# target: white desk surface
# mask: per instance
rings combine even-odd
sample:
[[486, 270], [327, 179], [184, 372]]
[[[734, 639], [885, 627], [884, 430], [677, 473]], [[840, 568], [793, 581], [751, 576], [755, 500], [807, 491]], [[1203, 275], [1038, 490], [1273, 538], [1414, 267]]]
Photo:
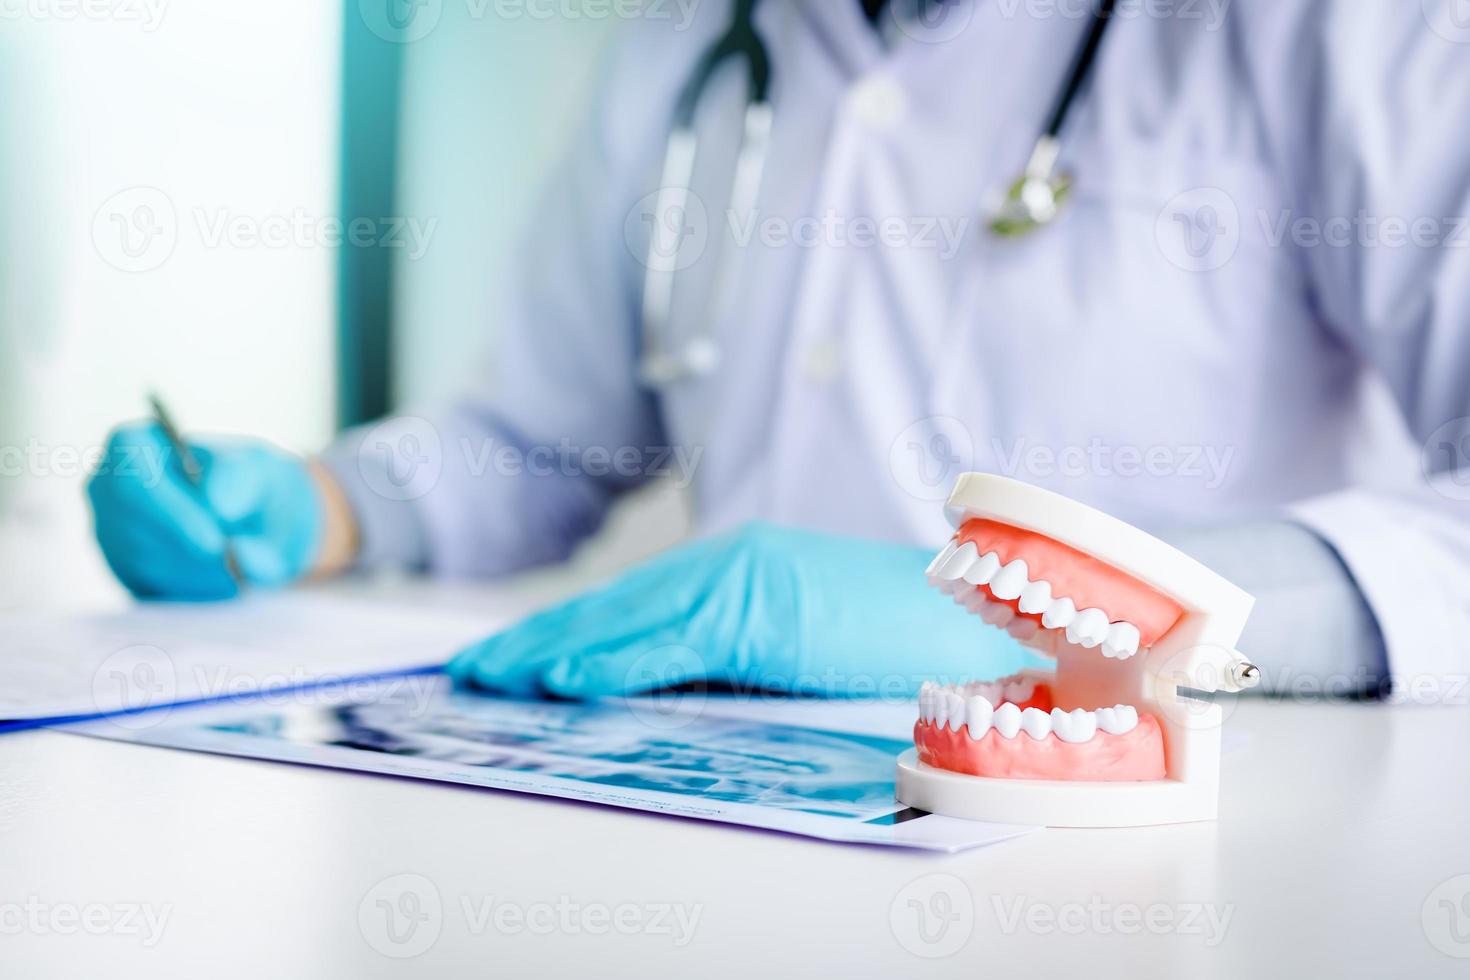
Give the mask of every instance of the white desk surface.
[[[1222, 809], [1218, 823], [1113, 831], [1048, 831], [953, 857], [843, 845], [502, 793], [113, 743], [49, 731], [0, 736], [0, 975], [12, 977], [479, 977], [834, 976], [1056, 976], [1064, 967], [1086, 977], [1470, 976], [1470, 938], [1470, 709], [1242, 702], [1229, 722]], [[439, 895], [440, 913], [388, 938], [377, 899], [424, 885]], [[657, 905], [699, 916], [686, 946], [662, 928], [620, 932], [594, 917], [624, 906], [651, 918]], [[142, 916], [123, 924], [128, 906], [168, 915], [157, 943], [147, 946]], [[483, 915], [507, 902], [538, 919], [534, 932], [502, 913], [502, 929]], [[90, 906], [99, 918], [95, 936], [68, 920]], [[931, 913], [923, 936], [914, 902]]]

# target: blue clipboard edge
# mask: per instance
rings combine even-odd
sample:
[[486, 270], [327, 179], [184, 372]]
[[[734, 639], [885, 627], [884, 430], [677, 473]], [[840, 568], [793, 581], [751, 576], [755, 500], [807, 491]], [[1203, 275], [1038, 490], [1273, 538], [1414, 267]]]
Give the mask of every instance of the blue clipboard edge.
[[308, 690], [329, 690], [336, 687], [415, 676], [435, 675], [444, 672], [441, 663], [407, 669], [343, 676], [334, 676], [320, 681], [276, 686], [241, 693], [169, 702], [135, 709], [33, 718], [0, 720], [0, 735], [41, 728], [57, 727], [75, 723], [211, 704], [246, 703], [261, 697]]

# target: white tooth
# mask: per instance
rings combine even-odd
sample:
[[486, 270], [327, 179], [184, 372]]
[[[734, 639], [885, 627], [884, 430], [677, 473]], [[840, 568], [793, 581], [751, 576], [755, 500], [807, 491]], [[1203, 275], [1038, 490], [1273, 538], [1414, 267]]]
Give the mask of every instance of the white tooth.
[[948, 727], [953, 731], [958, 731], [966, 722], [966, 713], [965, 702], [962, 696], [954, 690], [950, 690], [945, 693], [948, 710]]
[[1023, 642], [1025, 646], [1049, 658], [1057, 657], [1056, 645], [1057, 633], [1043, 629], [1039, 629], [1036, 634]]
[[1043, 614], [1042, 625], [1049, 629], [1063, 629], [1070, 625], [1076, 616], [1076, 609], [1072, 599], [1063, 597], [1052, 600]]
[[994, 709], [991, 701], [985, 697], [976, 695], [967, 699], [966, 708], [966, 723], [970, 739], [977, 740], [983, 737], [991, 727], [991, 721], [994, 713]]
[[948, 701], [943, 690], [935, 693], [933, 700], [933, 715], [931, 722], [938, 727], [944, 727], [948, 721]]
[[1094, 712], [1079, 708], [1068, 713], [1059, 708], [1052, 710], [1051, 716], [1054, 731], [1061, 740], [1075, 744], [1087, 742], [1095, 735], [1098, 727], [1098, 720]]
[[1021, 709], [1013, 703], [1004, 703], [995, 708], [992, 721], [993, 727], [1005, 738], [1014, 738], [1020, 730], [1021, 724]]
[[931, 562], [926, 570], [926, 576], [933, 576], [939, 568], [952, 556], [959, 546], [958, 539], [954, 538], [947, 542], [945, 546]]
[[1054, 733], [1063, 741], [1070, 741], [1071, 723], [1070, 715], [1062, 709], [1054, 708], [1050, 713]]
[[958, 594], [956, 600], [960, 602], [967, 611], [978, 614], [990, 602], [982, 589], [974, 588], [967, 592]]
[[937, 568], [935, 574], [939, 579], [946, 581], [952, 581], [960, 579], [979, 558], [977, 550], [973, 543], [967, 542], [961, 546], [942, 563]]
[[924, 722], [932, 722], [933, 716], [933, 701], [936, 685], [930, 681], [926, 681], [921, 687], [918, 700], [919, 704], [920, 719]]
[[967, 698], [979, 696], [984, 698], [992, 704], [998, 703], [1001, 699], [998, 685], [991, 682], [973, 681], [965, 685], [964, 693]]
[[1120, 704], [1110, 708], [1100, 708], [1095, 712], [1097, 719], [1097, 727], [1105, 733], [1113, 735], [1125, 734], [1135, 728], [1138, 722], [1137, 712], [1134, 707]]
[[1033, 696], [1035, 689], [1035, 681], [1030, 678], [1021, 678], [1006, 683], [1003, 688], [1003, 698], [1008, 701], [1014, 702], [1019, 704], [1028, 700]]
[[1052, 592], [1050, 584], [1043, 580], [1037, 580], [1026, 585], [1019, 596], [1019, 610], [1023, 613], [1037, 614], [1045, 612], [1051, 602]]
[[1104, 641], [1104, 653], [1118, 659], [1128, 659], [1137, 653], [1140, 639], [1140, 634], [1138, 628], [1128, 622], [1120, 622], [1111, 625]]
[[957, 602], [963, 602], [963, 597], [973, 590], [961, 580], [945, 580], [931, 575], [931, 581], [940, 592], [947, 595], [955, 596]]
[[998, 598], [1006, 601], [1017, 599], [1028, 583], [1028, 570], [1024, 559], [1015, 559], [1003, 567], [989, 583], [990, 590]]
[[1051, 718], [1048, 713], [1036, 708], [1025, 708], [1021, 716], [1021, 727], [1033, 740], [1042, 740], [1049, 736], [1052, 730]]
[[1029, 640], [1041, 629], [1040, 625], [1033, 619], [1023, 616], [1017, 615], [1006, 627], [1007, 632], [1019, 641]]
[[987, 623], [993, 626], [1004, 628], [1015, 618], [1016, 612], [1009, 606], [1002, 603], [986, 600], [979, 610], [980, 617]]
[[993, 551], [982, 556], [963, 576], [964, 580], [973, 585], [979, 586], [989, 583], [1001, 567], [1000, 560]]
[[1069, 641], [1089, 649], [1097, 647], [1107, 635], [1109, 625], [1107, 616], [1101, 609], [1089, 608], [1078, 613], [1077, 617], [1067, 628], [1066, 633]]

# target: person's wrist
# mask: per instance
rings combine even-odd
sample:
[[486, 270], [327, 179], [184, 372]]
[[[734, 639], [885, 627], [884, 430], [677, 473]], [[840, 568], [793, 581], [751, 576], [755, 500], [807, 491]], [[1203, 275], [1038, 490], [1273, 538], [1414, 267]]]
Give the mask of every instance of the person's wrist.
[[339, 574], [352, 566], [356, 559], [360, 541], [359, 527], [347, 496], [328, 469], [315, 460], [309, 460], [307, 466], [317, 493], [323, 517], [321, 542], [315, 562], [308, 573], [308, 578], [324, 578]]

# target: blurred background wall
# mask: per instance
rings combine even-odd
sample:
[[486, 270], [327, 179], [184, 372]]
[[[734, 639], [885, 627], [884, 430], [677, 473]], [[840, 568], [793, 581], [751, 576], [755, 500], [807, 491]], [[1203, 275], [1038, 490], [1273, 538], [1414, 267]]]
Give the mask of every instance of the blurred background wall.
[[[404, 45], [396, 200], [401, 214], [435, 224], [430, 246], [417, 259], [402, 249], [393, 254], [391, 405], [432, 405], [451, 395], [483, 360], [476, 355], [493, 348], [499, 303], [508, 288], [509, 258], [535, 214], [549, 172], [582, 121], [597, 76], [601, 49], [619, 28], [605, 0], [560, 0], [556, 3], [484, 2], [480, 0], [446, 0], [426, 6]], [[577, 552], [574, 562], [578, 576], [588, 580], [677, 541], [690, 530], [686, 500], [669, 486], [654, 484], [615, 506], [604, 529]]]
[[[419, 4], [410, 31], [382, 18], [404, 0], [303, 3], [296, 0], [118, 0], [89, 8], [45, 3], [8, 5], [0, 25], [0, 605], [75, 605], [118, 595], [92, 543], [82, 487], [112, 424], [144, 414], [144, 392], [157, 389], [191, 431], [253, 433], [307, 453], [329, 440], [337, 422], [342, 141], [344, 45], [363, 24], [399, 54], [395, 216], [421, 222], [426, 248], [391, 251], [391, 400], [417, 404], [447, 397], [493, 332], [505, 258], [528, 220], [542, 175], [569, 136], [592, 81], [597, 52], [615, 26], [609, 18], [535, 14], [533, 7], [447, 0]], [[633, 551], [649, 536], [648, 525], [635, 523]]]
[[334, 258], [329, 249], [298, 240], [270, 246], [224, 230], [232, 221], [262, 227], [273, 217], [326, 216], [335, 207], [340, 17], [332, 6], [276, 0], [117, 4], [98, 18], [69, 5], [9, 5], [0, 34], [0, 331], [5, 377], [0, 387], [0, 598], [8, 604], [72, 599], [113, 589], [90, 540], [90, 517], [81, 500], [84, 475], [113, 423], [143, 414], [143, 392], [157, 387], [197, 429], [253, 431], [300, 449], [321, 443], [331, 428]]
[[393, 393], [399, 403], [423, 404], [452, 391], [475, 364], [463, 355], [486, 345], [504, 287], [506, 261], [531, 216], [546, 173], [571, 137], [594, 81], [599, 51], [614, 27], [610, 19], [533, 16], [525, 6], [505, 5], [498, 16], [495, 5], [452, 2], [443, 3], [432, 31], [404, 47], [397, 198], [402, 213], [436, 221], [431, 244], [420, 259], [397, 253], [395, 271]]

